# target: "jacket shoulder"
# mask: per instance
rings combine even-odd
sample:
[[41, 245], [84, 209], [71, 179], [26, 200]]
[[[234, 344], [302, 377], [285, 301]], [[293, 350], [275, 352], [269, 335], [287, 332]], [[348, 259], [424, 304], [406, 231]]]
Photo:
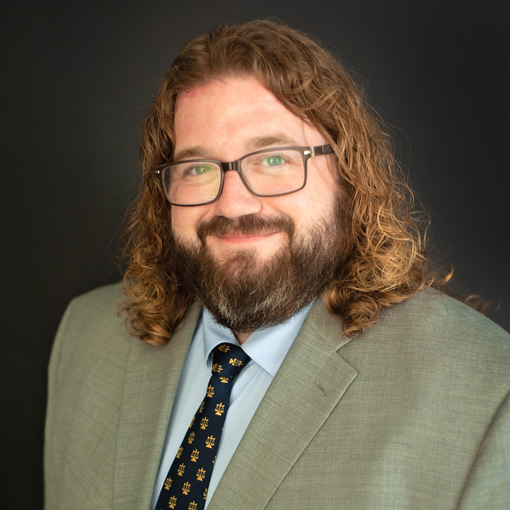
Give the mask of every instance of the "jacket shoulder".
[[118, 315], [123, 305], [127, 300], [124, 291], [124, 286], [122, 282], [104, 286], [94, 289], [74, 298], [70, 303], [68, 309], [72, 316], [83, 314], [88, 315], [93, 314], [96, 319], [104, 316], [111, 318], [112, 311], [115, 315]]
[[510, 355], [510, 334], [490, 319], [479, 312], [456, 299], [433, 289], [428, 289], [421, 292], [382, 314], [377, 329], [387, 330], [392, 334], [411, 334], [420, 338], [426, 337], [431, 342], [459, 342], [464, 344], [477, 345], [483, 350], [494, 350]]

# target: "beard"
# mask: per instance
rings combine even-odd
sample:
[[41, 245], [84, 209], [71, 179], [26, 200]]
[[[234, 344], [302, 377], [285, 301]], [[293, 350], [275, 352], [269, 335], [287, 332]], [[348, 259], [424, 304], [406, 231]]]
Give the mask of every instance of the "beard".
[[[174, 238], [173, 257], [175, 272], [182, 285], [210, 311], [218, 323], [237, 333], [249, 333], [257, 329], [276, 325], [285, 322], [310, 302], [338, 277], [347, 252], [342, 232], [343, 216], [340, 198], [336, 198], [336, 209], [329, 217], [318, 220], [301, 234], [296, 233], [294, 223], [288, 216], [282, 215], [275, 218], [267, 218], [256, 215], [246, 215], [233, 220], [223, 217], [216, 217], [209, 221], [200, 223], [196, 229], [200, 243], [193, 245]], [[276, 230], [286, 233], [287, 240], [276, 253], [264, 261], [260, 261], [256, 249], [242, 249], [232, 256], [219, 261], [206, 244], [207, 235], [224, 235], [230, 233], [257, 234], [271, 233]]]

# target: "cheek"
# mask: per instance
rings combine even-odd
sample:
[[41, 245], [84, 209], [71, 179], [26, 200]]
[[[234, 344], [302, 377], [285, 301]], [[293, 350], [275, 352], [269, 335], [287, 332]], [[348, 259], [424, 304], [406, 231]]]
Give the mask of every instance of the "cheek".
[[180, 239], [192, 237], [196, 232], [196, 224], [198, 220], [196, 220], [194, 212], [192, 208], [185, 208], [173, 206], [171, 214], [171, 225], [172, 231], [175, 237]]
[[190, 207], [180, 207], [172, 206], [171, 215], [171, 229], [176, 239], [190, 239], [194, 240], [198, 238], [196, 231], [198, 223], [203, 220], [211, 219], [212, 214], [211, 205], [206, 206]]

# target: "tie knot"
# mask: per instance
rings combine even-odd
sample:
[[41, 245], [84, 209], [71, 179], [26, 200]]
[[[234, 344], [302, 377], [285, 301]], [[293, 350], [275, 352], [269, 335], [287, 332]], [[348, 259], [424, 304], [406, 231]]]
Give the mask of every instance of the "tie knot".
[[212, 352], [213, 360], [212, 374], [221, 377], [225, 377], [232, 378], [238, 375], [241, 370], [247, 365], [250, 360], [250, 358], [241, 347], [232, 344], [224, 343], [217, 346]]

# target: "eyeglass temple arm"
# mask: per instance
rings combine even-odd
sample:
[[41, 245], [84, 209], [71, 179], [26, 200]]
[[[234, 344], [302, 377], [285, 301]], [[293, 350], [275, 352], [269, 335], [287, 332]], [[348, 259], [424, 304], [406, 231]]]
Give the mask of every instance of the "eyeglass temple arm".
[[331, 154], [334, 152], [332, 146], [329, 144], [325, 145], [312, 147], [314, 156], [322, 155]]

